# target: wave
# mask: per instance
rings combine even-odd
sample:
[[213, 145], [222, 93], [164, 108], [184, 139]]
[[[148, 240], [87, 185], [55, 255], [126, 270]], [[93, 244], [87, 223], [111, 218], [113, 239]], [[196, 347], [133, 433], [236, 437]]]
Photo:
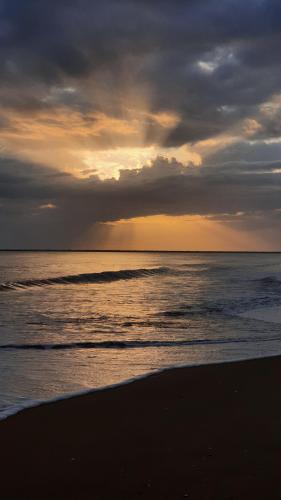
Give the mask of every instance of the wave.
[[115, 281], [149, 277], [156, 275], [165, 274], [169, 273], [169, 268], [163, 267], [157, 267], [159, 268], [154, 268], [113, 271], [106, 271], [98, 273], [91, 273], [72, 275], [50, 278], [36, 279], [22, 280], [11, 282], [5, 282], [0, 284], [0, 291], [7, 291], [24, 289], [32, 287], [37, 287], [54, 285], [58, 284], [62, 285], [69, 284], [94, 284], [107, 283]]
[[281, 286], [281, 280], [273, 276], [267, 276], [262, 278], [261, 278], [257, 280], [254, 280], [260, 282], [261, 284], [268, 285], [274, 285]]
[[27, 343], [19, 344], [13, 343], [0, 345], [0, 350], [61, 350], [84, 349], [131, 349], [146, 348], [173, 347], [205, 345], [211, 345], [235, 343], [250, 343], [274, 341], [280, 341], [281, 337], [274, 336], [272, 337], [245, 337], [217, 339], [178, 340], [178, 341], [169, 340], [165, 341], [150, 340], [152, 341], [107, 341], [93, 342], [89, 341], [66, 343]]
[[199, 306], [194, 306], [188, 307], [187, 305], [185, 309], [163, 311], [163, 312], [159, 315], [173, 318], [182, 317], [192, 316], [200, 314], [205, 314], [220, 313], [224, 312], [227, 313], [227, 308], [222, 305], [212, 306], [208, 306], [206, 305], [202, 306], [198, 305]]

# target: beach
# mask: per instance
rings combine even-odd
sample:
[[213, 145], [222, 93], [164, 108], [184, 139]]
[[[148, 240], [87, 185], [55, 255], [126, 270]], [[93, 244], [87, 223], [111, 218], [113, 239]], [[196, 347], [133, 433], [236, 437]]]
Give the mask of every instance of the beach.
[[281, 374], [281, 357], [221, 364], [171, 369], [131, 383], [27, 409], [0, 422], [1, 462], [1, 499], [99, 499], [169, 499], [186, 498], [200, 500], [281, 499], [280, 463], [281, 459], [281, 401], [279, 385]]

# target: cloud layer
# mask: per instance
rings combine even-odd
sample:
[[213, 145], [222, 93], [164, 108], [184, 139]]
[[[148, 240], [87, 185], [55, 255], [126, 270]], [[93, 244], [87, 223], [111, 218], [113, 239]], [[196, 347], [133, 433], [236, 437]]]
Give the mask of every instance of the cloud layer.
[[[33, 118], [49, 120], [52, 113], [54, 122], [60, 109], [66, 122], [72, 112], [81, 120], [80, 127], [90, 128], [86, 143], [98, 148], [137, 143], [139, 139], [131, 122], [132, 113], [144, 126], [144, 142], [148, 144], [161, 141], [167, 148], [210, 138], [233, 128], [246, 118], [258, 116], [261, 121], [259, 136], [279, 136], [279, 117], [262, 116], [260, 106], [280, 92], [281, 76], [279, 69], [281, 8], [278, 0], [221, 1], [178, 1], [173, 3], [165, 0], [149, 1], [129, 0], [94, 2], [87, 0], [76, 1], [2, 0], [0, 8], [1, 17], [0, 34], [1, 41], [0, 58], [1, 78], [0, 97], [3, 116], [1, 122], [2, 130], [13, 130], [15, 116], [31, 113]], [[116, 133], [110, 135], [107, 130], [88, 126], [105, 116], [121, 120], [120, 127], [116, 126]], [[160, 121], [154, 118], [160, 112], [169, 112], [179, 116], [181, 120], [168, 132]], [[127, 130], [126, 137], [120, 131], [123, 120], [130, 122], [132, 130]], [[137, 115], [149, 107], [150, 114]]]
[[225, 223], [236, 224], [244, 220], [247, 225], [254, 221], [264, 224], [265, 219], [275, 227], [280, 223], [281, 208], [280, 198], [281, 176], [281, 162], [231, 163], [202, 167], [186, 166], [176, 161], [158, 157], [151, 166], [145, 166], [140, 169], [121, 171], [119, 180], [113, 179], [102, 180], [97, 176], [80, 180], [69, 174], [44, 167], [34, 166], [3, 158], [0, 164], [0, 193], [2, 233], [4, 242], [12, 226], [17, 241], [20, 233], [25, 241], [35, 242], [39, 240], [44, 247], [50, 246], [50, 242], [57, 246], [71, 245], [84, 233], [96, 224], [159, 214], [176, 215], [200, 215]]
[[[105, 223], [155, 214], [184, 215], [200, 215], [242, 228], [270, 227], [277, 246], [280, 240], [281, 96], [280, 50], [281, 46], [281, 8], [279, 0], [194, 0], [173, 2], [165, 0], [106, 0], [102, 2], [65, 0], [0, 0], [0, 214], [3, 246], [69, 246], [95, 224], [96, 232], [105, 230]], [[152, 162], [146, 166], [147, 154], [154, 150]], [[196, 169], [189, 160], [202, 165]], [[121, 168], [120, 177], [112, 176]]]

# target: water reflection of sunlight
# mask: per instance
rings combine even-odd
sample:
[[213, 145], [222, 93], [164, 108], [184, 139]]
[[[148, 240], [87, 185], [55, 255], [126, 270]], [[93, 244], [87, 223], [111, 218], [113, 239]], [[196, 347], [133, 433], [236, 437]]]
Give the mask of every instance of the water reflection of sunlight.
[[[59, 254], [20, 254], [13, 269], [9, 262], [13, 257], [3, 254], [3, 263], [10, 268], [14, 279], [85, 273], [134, 268], [167, 267], [172, 270], [165, 274], [144, 278], [89, 285], [61, 285], [49, 287], [33, 287], [28, 290], [3, 295], [1, 306], [6, 308], [0, 326], [2, 343], [23, 344], [73, 344], [81, 342], [119, 342], [119, 348], [111, 344], [108, 348], [86, 348], [56, 349], [0, 350], [0, 369], [2, 374], [9, 372], [7, 387], [7, 377], [0, 377], [0, 394], [8, 394], [13, 401], [23, 396], [30, 399], [45, 399], [62, 394], [116, 383], [158, 369], [170, 366], [214, 362], [280, 352], [278, 341], [260, 343], [259, 339], [264, 335], [264, 326], [256, 323], [252, 326], [239, 317], [213, 312], [211, 307], [222, 304], [227, 300], [234, 304], [237, 297], [241, 300], [260, 292], [253, 277], [276, 274], [280, 272], [280, 255], [256, 256], [211, 254], [157, 253], [122, 254], [99, 253]], [[181, 341], [182, 339], [191, 343], [187, 346], [144, 347], [142, 341]], [[125, 346], [127, 341], [134, 342], [138, 345], [132, 349]], [[240, 337], [250, 337], [250, 342], [240, 342]], [[275, 332], [278, 338], [277, 326]]]

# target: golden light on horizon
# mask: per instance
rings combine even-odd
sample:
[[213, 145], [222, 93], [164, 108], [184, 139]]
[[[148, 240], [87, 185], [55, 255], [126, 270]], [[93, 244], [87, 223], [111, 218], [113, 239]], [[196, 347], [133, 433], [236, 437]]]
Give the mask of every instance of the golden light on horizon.
[[[206, 217], [197, 215], [185, 216], [156, 215], [123, 220], [113, 223], [107, 223], [101, 224], [101, 238], [98, 244], [98, 249], [139, 250], [146, 250], [195, 251], [199, 250], [214, 251], [218, 250], [225, 251], [245, 251], [253, 249], [257, 245], [267, 250], [266, 242], [264, 242], [260, 236], [236, 229], [225, 223]], [[91, 231], [81, 239], [81, 247], [93, 247], [91, 236]]]

